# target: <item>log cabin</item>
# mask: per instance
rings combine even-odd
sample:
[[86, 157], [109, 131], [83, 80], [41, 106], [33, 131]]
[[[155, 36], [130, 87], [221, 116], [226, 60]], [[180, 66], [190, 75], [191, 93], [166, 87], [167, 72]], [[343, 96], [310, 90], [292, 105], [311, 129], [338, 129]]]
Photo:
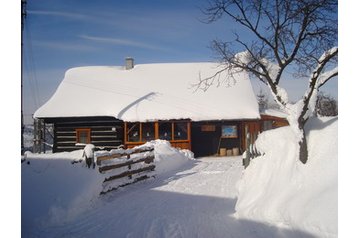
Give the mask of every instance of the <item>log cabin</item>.
[[[47, 124], [53, 124], [54, 130], [53, 152], [70, 151], [82, 148], [84, 144], [93, 144], [98, 148], [110, 150], [122, 146], [129, 148], [157, 139], [168, 140], [173, 146], [193, 151], [196, 157], [215, 155], [222, 149], [234, 151], [234, 155], [241, 154], [245, 149], [247, 145], [255, 140], [259, 132], [268, 127], [273, 128], [272, 122], [277, 119], [268, 116], [262, 120], [260, 115], [257, 101], [248, 76], [245, 72], [230, 75], [225, 71], [217, 74], [223, 66], [216, 63], [178, 63], [142, 64], [134, 65], [133, 58], [127, 58], [125, 66], [93, 66], [72, 68], [66, 72], [63, 80], [52, 97], [34, 113], [34, 117], [42, 120]], [[207, 78], [213, 76], [222, 79], [223, 85], [214, 84], [206, 90], [196, 90], [195, 86], [201, 78]]]

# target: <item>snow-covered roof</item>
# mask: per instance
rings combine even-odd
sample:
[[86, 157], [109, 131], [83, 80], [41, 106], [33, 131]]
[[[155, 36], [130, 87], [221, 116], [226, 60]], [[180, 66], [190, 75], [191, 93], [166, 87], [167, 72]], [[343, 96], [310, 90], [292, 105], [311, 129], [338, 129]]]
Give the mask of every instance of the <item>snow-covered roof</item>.
[[[219, 86], [213, 85], [206, 91], [199, 90], [195, 91], [192, 85], [198, 83], [199, 78], [211, 77], [223, 67], [215, 63], [164, 63], [162, 64], [139, 64], [128, 70], [120, 66], [95, 66], [81, 67], [69, 69], [54, 95], [41, 107], [33, 114], [37, 118], [80, 117], [97, 116], [110, 116], [126, 121], [146, 121], [189, 118], [195, 121], [208, 120], [251, 119], [260, 117], [257, 103], [248, 75], [243, 72], [235, 75], [236, 83], [228, 87], [224, 85]], [[227, 71], [221, 73], [220, 78], [227, 77]]]
[[279, 109], [275, 109], [271, 108], [270, 109], [266, 109], [262, 112], [260, 113], [263, 115], [273, 116], [283, 118], [287, 118], [288, 114], [283, 111]]

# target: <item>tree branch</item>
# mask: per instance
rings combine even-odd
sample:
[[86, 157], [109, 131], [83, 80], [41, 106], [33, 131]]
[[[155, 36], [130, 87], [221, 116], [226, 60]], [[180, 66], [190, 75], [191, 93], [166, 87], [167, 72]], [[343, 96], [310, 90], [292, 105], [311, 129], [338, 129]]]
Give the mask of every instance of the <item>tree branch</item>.
[[218, 71], [213, 75], [209, 77], [203, 78], [202, 79], [200, 71], [199, 73], [199, 82], [196, 84], [192, 84], [191, 87], [195, 87], [194, 92], [198, 91], [200, 89], [205, 92], [206, 91], [213, 85], [216, 80], [220, 86], [220, 76], [222, 72], [229, 70], [229, 67], [231, 66], [227, 66], [222, 69]]
[[[318, 66], [317, 67], [312, 74], [309, 85], [309, 87], [303, 99], [303, 101], [304, 105], [298, 120], [302, 122], [304, 124], [307, 119], [305, 117], [309, 107], [313, 93], [316, 91], [324, 84], [330, 79], [335, 76], [338, 75], [338, 69], [337, 67], [334, 69], [327, 72], [327, 75], [323, 74], [322, 75], [323, 70], [325, 67], [330, 61], [332, 59], [338, 55], [338, 47], [335, 47], [327, 51], [320, 57]], [[318, 79], [322, 79], [323, 80], [318, 80]]]
[[335, 67], [335, 68], [327, 72], [321, 74], [321, 75], [317, 81], [318, 81], [318, 83], [317, 88], [319, 89], [321, 87], [332, 78], [338, 76], [338, 67]]

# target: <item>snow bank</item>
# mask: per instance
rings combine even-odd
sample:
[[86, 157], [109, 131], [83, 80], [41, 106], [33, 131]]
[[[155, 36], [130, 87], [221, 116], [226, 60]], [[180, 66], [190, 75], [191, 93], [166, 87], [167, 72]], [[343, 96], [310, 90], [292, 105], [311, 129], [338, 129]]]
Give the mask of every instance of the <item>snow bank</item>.
[[77, 215], [90, 207], [98, 197], [102, 188], [101, 184], [102, 176], [97, 170], [87, 168], [85, 162], [79, 163], [72, 163], [73, 160], [81, 159], [83, 154], [83, 150], [76, 150], [78, 151], [52, 154], [38, 154], [26, 153], [26, 159], [21, 165], [21, 183], [22, 229], [26, 231], [30, 230], [34, 227], [42, 226], [49, 223], [58, 223], [62, 221], [71, 220]]
[[289, 127], [285, 127], [265, 132], [260, 135], [256, 143], [257, 149], [265, 154], [253, 160], [250, 165], [244, 172], [242, 179], [237, 184], [239, 194], [236, 206], [236, 217], [270, 223], [283, 228], [293, 228], [306, 231], [321, 237], [336, 237], [338, 228], [338, 159], [337, 138], [338, 122], [337, 118], [313, 118], [308, 123], [307, 130], [309, 157], [308, 161], [305, 165], [298, 161], [298, 146], [294, 144], [295, 136]]
[[147, 146], [154, 147], [154, 153], [155, 157], [154, 161], [156, 174], [160, 174], [172, 171], [182, 166], [191, 159], [194, 159], [194, 155], [192, 151], [180, 149], [172, 147], [168, 141], [162, 140], [153, 140], [155, 141], [148, 142], [142, 146], [146, 147]]
[[[36, 233], [36, 229], [41, 230], [43, 226], [64, 224], [74, 219], [80, 214], [96, 205], [99, 195], [103, 188], [102, 183], [106, 174], [99, 173], [97, 167], [94, 169], [88, 168], [83, 158], [84, 150], [79, 150], [71, 152], [66, 152], [50, 154], [34, 154], [27, 152], [25, 156], [26, 160], [21, 165], [22, 176], [21, 177], [21, 184], [22, 226], [23, 234], [30, 233]], [[193, 153], [186, 150], [179, 150], [171, 147], [169, 142], [158, 140], [147, 143], [143, 146], [153, 145], [155, 149], [155, 174], [159, 174], [172, 171], [186, 163], [188, 159], [193, 158]], [[77, 164], [72, 162], [77, 160]], [[78, 161], [82, 159], [82, 163]]]

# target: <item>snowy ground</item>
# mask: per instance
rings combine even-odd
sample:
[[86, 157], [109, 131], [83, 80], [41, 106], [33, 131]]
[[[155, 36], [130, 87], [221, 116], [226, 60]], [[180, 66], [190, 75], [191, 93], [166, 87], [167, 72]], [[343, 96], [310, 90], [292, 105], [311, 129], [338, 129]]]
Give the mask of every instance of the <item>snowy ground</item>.
[[[158, 171], [157, 177], [98, 197], [100, 175], [94, 170], [88, 169], [82, 164], [71, 165], [70, 161], [81, 156], [81, 151], [49, 155], [27, 154], [27, 160], [22, 165], [22, 237], [246, 237], [250, 238], [277, 237], [337, 237], [337, 148], [336, 144], [337, 118], [321, 120], [316, 119], [309, 123], [309, 145], [312, 161], [303, 167], [294, 160], [294, 148], [286, 144], [291, 134], [285, 129], [276, 130], [261, 136], [260, 149], [267, 151], [263, 157], [255, 159], [246, 171], [242, 168], [242, 157], [208, 157], [190, 160], [190, 154], [181, 152], [160, 142], [156, 148], [156, 159]], [[264, 143], [275, 138], [279, 141], [276, 147]]]
[[203, 158], [196, 161], [190, 161], [173, 173], [162, 174], [152, 181], [147, 181], [104, 196], [86, 211], [74, 219], [53, 224], [46, 224], [31, 231], [31, 234], [22, 233], [31, 237], [110, 237], [238, 237], [239, 233], [243, 237], [276, 237], [278, 233], [291, 234], [305, 234], [298, 231], [284, 231], [268, 225], [248, 220], [236, 220], [233, 215], [237, 197], [234, 187], [242, 172], [241, 157], [215, 158]]

